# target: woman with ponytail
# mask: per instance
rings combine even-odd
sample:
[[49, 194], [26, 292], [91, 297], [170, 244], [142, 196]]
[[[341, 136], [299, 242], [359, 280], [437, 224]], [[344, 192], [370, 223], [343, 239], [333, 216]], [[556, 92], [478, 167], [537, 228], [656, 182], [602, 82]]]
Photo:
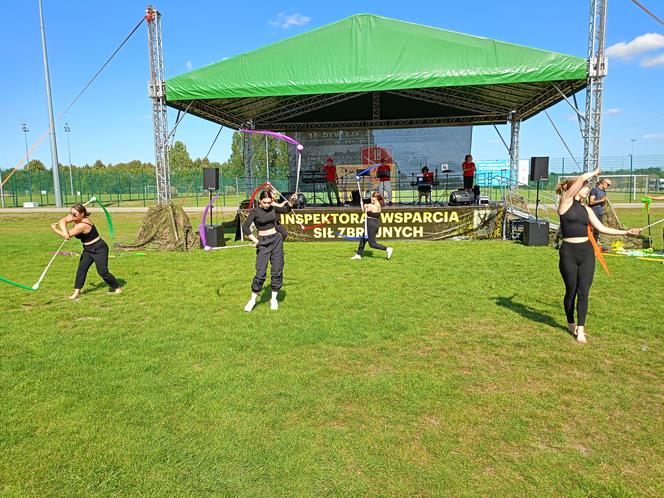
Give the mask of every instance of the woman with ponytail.
[[[604, 226], [591, 209], [582, 203], [589, 195], [588, 181], [594, 177], [598, 177], [602, 171], [598, 168], [593, 171], [560, 183], [555, 189], [560, 198], [558, 210], [563, 241], [560, 250], [559, 269], [565, 285], [564, 308], [570, 333], [574, 334], [580, 343], [586, 343], [585, 323], [588, 306], [589, 291], [593, 280], [595, 265], [594, 241], [590, 225], [602, 234], [638, 236], [640, 229], [618, 230]], [[575, 303], [577, 314], [576, 321], [574, 314]]]

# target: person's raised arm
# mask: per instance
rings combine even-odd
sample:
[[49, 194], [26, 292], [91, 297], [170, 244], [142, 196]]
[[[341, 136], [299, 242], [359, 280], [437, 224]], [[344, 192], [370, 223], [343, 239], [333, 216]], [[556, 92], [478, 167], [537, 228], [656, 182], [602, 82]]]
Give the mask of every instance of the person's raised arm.
[[599, 176], [601, 172], [600, 168], [597, 168], [591, 172], [585, 173], [577, 177], [573, 184], [562, 194], [561, 201], [564, 200], [571, 202], [578, 193], [583, 187], [585, 183], [592, 178]]

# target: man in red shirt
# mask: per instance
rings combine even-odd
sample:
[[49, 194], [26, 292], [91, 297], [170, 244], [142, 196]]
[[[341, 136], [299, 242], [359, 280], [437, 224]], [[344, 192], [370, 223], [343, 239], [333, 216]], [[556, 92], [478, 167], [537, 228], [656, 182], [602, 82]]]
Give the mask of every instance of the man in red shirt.
[[391, 172], [391, 168], [389, 164], [383, 163], [377, 169], [376, 175], [379, 181], [379, 186], [378, 190], [381, 195], [390, 206], [392, 203]]
[[330, 205], [333, 205], [332, 196], [332, 192], [334, 192], [336, 197], [337, 206], [341, 206], [341, 203], [337, 183], [337, 178], [336, 167], [332, 157], [328, 157], [326, 163], [326, 164], [323, 168], [325, 172], [326, 178], [326, 188], [329, 201]]
[[423, 196], [426, 204], [431, 203], [431, 186], [433, 182], [434, 176], [429, 170], [427, 166], [424, 166], [421, 170], [422, 175], [418, 179], [418, 204], [420, 204]]

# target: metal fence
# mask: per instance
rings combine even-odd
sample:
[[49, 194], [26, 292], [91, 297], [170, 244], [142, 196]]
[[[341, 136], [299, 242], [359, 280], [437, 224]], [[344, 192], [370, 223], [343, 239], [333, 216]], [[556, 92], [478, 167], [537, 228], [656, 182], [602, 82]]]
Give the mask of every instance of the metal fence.
[[[112, 168], [73, 168], [70, 174], [69, 168], [61, 168], [60, 179], [63, 202], [69, 204], [85, 201], [94, 195], [104, 203], [119, 206], [147, 206], [156, 203], [156, 192], [154, 171], [146, 168], [132, 170]], [[614, 199], [625, 202], [640, 201], [641, 194], [664, 191], [664, 156], [612, 156], [602, 158], [601, 163], [606, 176], [616, 173], [640, 175], [614, 182]], [[54, 205], [53, 177], [50, 170], [42, 171], [19, 170], [15, 173], [4, 187], [2, 200], [5, 207], [20, 207], [25, 202], [35, 202], [43, 206]], [[171, 196], [187, 206], [199, 206], [207, 204], [208, 192], [202, 189], [202, 170], [183, 170], [171, 172]], [[559, 178], [580, 173], [581, 158], [550, 158], [549, 168], [550, 172], [549, 179], [541, 184], [542, 191], [553, 191]], [[222, 172], [220, 179], [220, 205], [237, 206], [246, 196], [246, 183], [243, 177], [225, 177]], [[395, 201], [412, 201], [415, 196], [406, 178], [394, 179]], [[449, 191], [460, 187], [461, 178], [450, 177], [446, 186], [442, 178], [439, 187], [442, 201]], [[271, 178], [271, 182], [284, 193], [288, 190], [288, 178]], [[497, 201], [503, 194], [502, 187], [486, 188], [487, 194]], [[302, 185], [309, 200], [313, 200], [312, 185]], [[254, 188], [264, 182], [266, 178], [253, 178], [251, 183]], [[325, 193], [319, 188], [316, 201], [326, 202]], [[3, 179], [10, 171], [0, 171]]]

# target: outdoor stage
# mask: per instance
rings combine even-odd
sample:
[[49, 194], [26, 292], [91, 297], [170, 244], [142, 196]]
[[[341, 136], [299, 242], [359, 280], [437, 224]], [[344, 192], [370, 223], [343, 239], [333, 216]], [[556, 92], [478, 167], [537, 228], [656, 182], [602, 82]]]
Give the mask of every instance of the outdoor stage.
[[[448, 206], [402, 205], [385, 206], [381, 213], [381, 227], [376, 238], [386, 240], [440, 240], [458, 237], [479, 239], [494, 238], [502, 238], [505, 207], [502, 203], [493, 203], [489, 205]], [[343, 206], [341, 207], [314, 207], [294, 210], [290, 213], [280, 215], [280, 222], [289, 233], [288, 240], [306, 242], [348, 240], [356, 240], [364, 234], [364, 216], [361, 212], [359, 206]], [[239, 220], [237, 236], [241, 236], [239, 226], [247, 218], [249, 210], [244, 209], [238, 211]]]

